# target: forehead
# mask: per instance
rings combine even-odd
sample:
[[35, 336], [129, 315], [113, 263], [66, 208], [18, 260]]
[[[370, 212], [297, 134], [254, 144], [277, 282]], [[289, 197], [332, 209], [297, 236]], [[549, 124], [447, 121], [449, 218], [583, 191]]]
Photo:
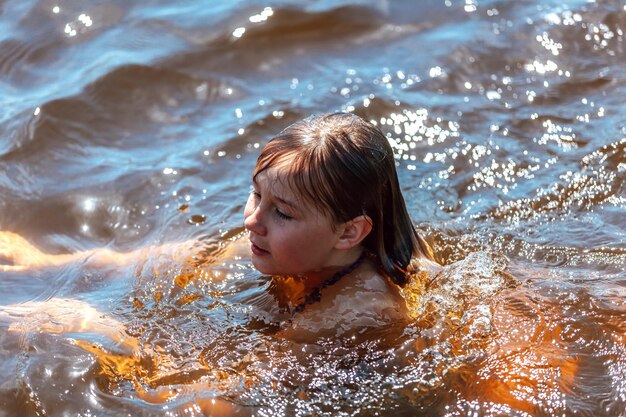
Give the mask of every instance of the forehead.
[[295, 152], [283, 152], [266, 158], [256, 166], [253, 181], [258, 184], [261, 179], [277, 191], [279, 190], [289, 194], [302, 205], [310, 206], [311, 210], [323, 213], [325, 217], [335, 218], [330, 202], [332, 198], [330, 186], [319, 172], [319, 161], [314, 158], [306, 158], [310, 154]]
[[274, 165], [258, 173], [252, 181], [260, 188], [262, 193], [269, 193], [276, 198], [282, 200], [289, 202], [295, 208], [303, 213], [318, 217], [329, 218], [324, 210], [320, 209], [319, 204], [311, 200], [308, 194], [302, 192], [302, 185], [298, 183], [297, 175], [286, 165]]
[[297, 197], [297, 199], [301, 199], [300, 193], [297, 192], [297, 188], [291, 179], [292, 175], [286, 167], [276, 166], [272, 166], [256, 174], [253, 178], [254, 183], [273, 192], [277, 192], [286, 195]]

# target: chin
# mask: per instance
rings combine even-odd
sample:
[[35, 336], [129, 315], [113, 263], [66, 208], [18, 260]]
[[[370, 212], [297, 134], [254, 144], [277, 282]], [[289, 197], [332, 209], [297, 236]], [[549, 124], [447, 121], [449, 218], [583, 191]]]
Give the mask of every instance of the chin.
[[269, 275], [273, 275], [276, 274], [274, 270], [261, 262], [260, 262], [253, 257], [252, 261], [254, 268], [258, 271], [263, 274]]

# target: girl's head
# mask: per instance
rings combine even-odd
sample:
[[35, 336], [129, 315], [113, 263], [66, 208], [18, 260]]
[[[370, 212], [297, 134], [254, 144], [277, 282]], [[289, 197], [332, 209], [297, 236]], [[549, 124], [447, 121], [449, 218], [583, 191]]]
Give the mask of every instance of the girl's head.
[[[246, 208], [246, 226], [251, 232], [254, 250], [260, 257], [269, 244], [263, 235], [269, 231], [253, 213], [264, 197], [256, 189], [261, 179], [268, 194], [278, 195], [272, 202], [276, 222], [295, 229], [294, 217], [288, 213], [292, 208], [317, 212], [322, 223], [326, 219], [331, 235], [342, 225], [366, 221], [367, 225], [360, 230], [359, 245], [373, 255], [382, 273], [386, 274], [398, 285], [406, 284], [406, 269], [413, 256], [431, 257], [428, 247], [417, 235], [410, 218], [399, 186], [392, 149], [380, 129], [357, 116], [349, 113], [335, 113], [310, 117], [289, 126], [264, 147], [258, 159], [253, 175], [255, 190]], [[309, 251], [312, 257], [322, 256], [328, 248], [316, 248], [315, 236], [300, 236], [301, 242], [289, 241], [288, 246], [298, 245]], [[255, 248], [255, 239], [262, 244]]]

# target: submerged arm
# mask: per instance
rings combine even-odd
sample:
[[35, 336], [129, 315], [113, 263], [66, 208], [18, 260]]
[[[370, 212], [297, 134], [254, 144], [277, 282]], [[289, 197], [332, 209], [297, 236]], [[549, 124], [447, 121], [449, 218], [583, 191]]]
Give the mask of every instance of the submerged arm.
[[53, 333], [92, 333], [105, 336], [123, 350], [129, 353], [137, 351], [138, 345], [137, 340], [126, 333], [124, 325], [112, 317], [104, 314], [85, 302], [77, 300], [58, 298], [54, 298], [50, 300], [41, 302], [33, 301], [6, 306], [0, 306], [0, 318], [9, 322], [8, 331], [20, 333], [38, 331]]
[[72, 253], [66, 254], [50, 254], [42, 251], [33, 245], [20, 235], [12, 232], [0, 231], [0, 271], [21, 271], [39, 268], [66, 264], [81, 260], [89, 260], [96, 265], [102, 266], [111, 264], [120, 265], [124, 265], [130, 263], [133, 258], [137, 256], [136, 251], [125, 253], [118, 252], [105, 248], [100, 248]]
[[[116, 266], [130, 265], [138, 261], [143, 257], [158, 257], [166, 254], [172, 261], [181, 263], [186, 262], [202, 264], [213, 263], [214, 259], [207, 255], [206, 245], [196, 240], [190, 240], [182, 242], [148, 246], [127, 252], [120, 252], [105, 248], [98, 248], [66, 254], [51, 254], [43, 252], [18, 234], [12, 232], [0, 231], [0, 271], [22, 271], [53, 266], [68, 264], [73, 262], [82, 261], [88, 262], [91, 266], [100, 267], [111, 265]], [[243, 239], [235, 239], [225, 242], [225, 247], [219, 251], [221, 259], [233, 259], [237, 256], [245, 253], [242, 243]]]

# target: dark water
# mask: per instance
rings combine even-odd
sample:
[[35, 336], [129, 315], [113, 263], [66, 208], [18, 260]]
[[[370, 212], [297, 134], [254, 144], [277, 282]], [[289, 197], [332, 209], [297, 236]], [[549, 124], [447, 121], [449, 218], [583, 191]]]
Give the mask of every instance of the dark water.
[[[198, 238], [210, 248], [240, 233], [252, 166], [264, 141], [290, 123], [315, 112], [350, 110], [381, 125], [392, 141], [409, 210], [446, 267], [438, 281], [426, 287], [418, 278], [407, 292], [416, 321], [399, 336], [383, 335], [355, 346], [339, 341], [300, 344], [279, 339], [243, 324], [268, 285], [243, 258], [237, 263], [188, 270], [173, 258], [148, 256], [128, 267], [96, 268], [85, 262], [27, 272], [0, 272], [0, 305], [52, 302], [58, 313], [35, 312], [0, 316], [0, 416], [203, 415], [212, 399], [232, 405], [240, 415], [624, 416], [626, 412], [626, 219], [626, 111], [626, 5], [619, 1], [397, 1], [229, 2], [15, 1], [0, 1], [0, 229], [17, 232], [49, 253], [67, 253], [107, 246], [119, 251]], [[104, 334], [109, 322], [81, 332], [63, 332], [61, 324], [73, 308], [69, 298], [83, 303], [81, 314], [114, 318], [139, 340], [142, 356], [130, 356]], [[181, 272], [196, 276], [190, 284]]]

